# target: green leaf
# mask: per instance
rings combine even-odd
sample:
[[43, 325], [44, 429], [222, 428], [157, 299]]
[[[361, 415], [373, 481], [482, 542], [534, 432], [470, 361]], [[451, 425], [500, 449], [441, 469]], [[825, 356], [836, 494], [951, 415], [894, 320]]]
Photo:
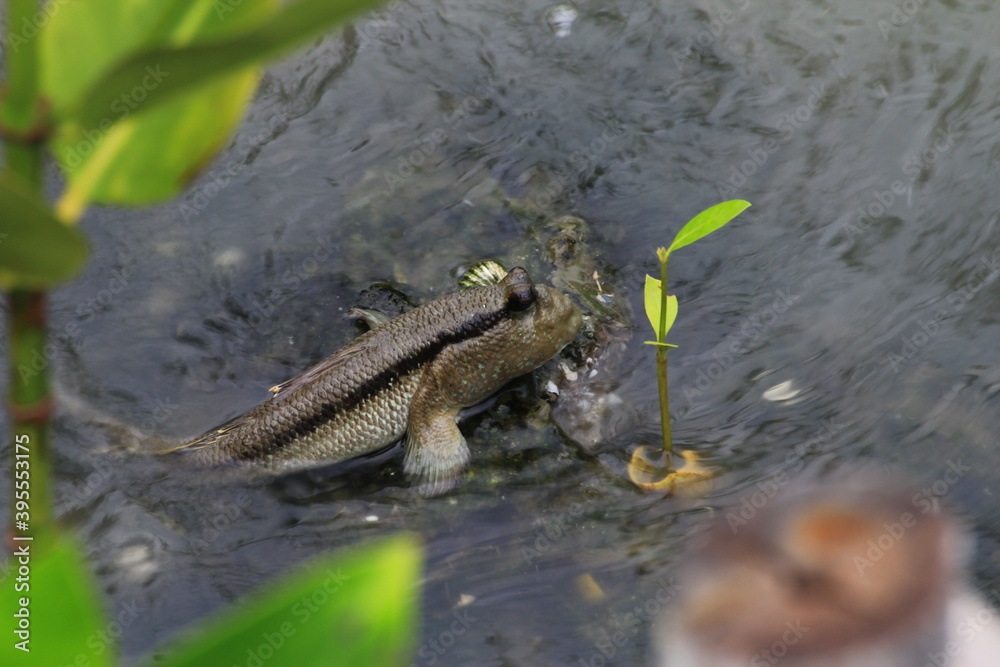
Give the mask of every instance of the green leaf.
[[664, 341], [676, 318], [678, 311], [678, 303], [675, 295], [667, 295], [666, 327], [661, 336], [659, 330], [660, 324], [662, 289], [660, 280], [647, 275], [644, 290], [644, 296], [645, 310], [651, 324], [658, 343]]
[[33, 194], [28, 186], [18, 176], [5, 169], [0, 172], [0, 210], [4, 211], [0, 219], [0, 286], [7, 288], [46, 289], [71, 278], [83, 266], [88, 254], [87, 244], [79, 230], [68, 226], [56, 218], [48, 207]]
[[193, 638], [155, 663], [157, 667], [195, 667], [259, 663], [275, 667], [327, 667], [333, 664], [343, 667], [393, 666], [407, 664], [412, 653], [416, 627], [416, 601], [421, 562], [420, 547], [411, 537], [397, 537], [345, 556], [341, 554], [324, 557], [240, 604], [237, 608], [204, 623]]
[[751, 205], [748, 201], [741, 200], [730, 200], [708, 208], [700, 213], [682, 227], [675, 237], [668, 250], [668, 253], [690, 244], [698, 240], [725, 225]]
[[[208, 86], [197, 87], [148, 113], [139, 114], [144, 99], [175, 74], [153, 66], [104, 105], [99, 120], [91, 127], [82, 126], [76, 118], [62, 118], [51, 147], [69, 182], [57, 208], [63, 219], [77, 219], [89, 201], [138, 205], [165, 199], [179, 191], [218, 151], [242, 117], [260, 75], [254, 68], [238, 70]], [[277, 0], [244, 0], [224, 3], [217, 0], [68, 0], [56, 5], [42, 32], [43, 88], [58, 110], [86, 98], [90, 87], [139, 50], [158, 44], [183, 45], [201, 39], [223, 37], [266, 22], [278, 10]]]
[[[284, 53], [308, 39], [325, 31], [362, 10], [374, 7], [377, 3], [372, 0], [300, 0], [286, 6], [276, 15], [237, 35], [183, 46], [171, 45], [154, 46], [119, 63], [79, 98], [77, 104], [61, 113], [78, 118], [82, 129], [92, 130], [98, 127], [116, 99], [142, 82], [150, 70], [168, 73], [139, 103], [138, 110], [149, 109], [193, 88], [208, 83], [221, 76], [247, 68]], [[235, 0], [215, 0], [214, 5], [228, 11], [240, 10], [240, 3]]]
[[[241, 120], [259, 78], [256, 70], [236, 76], [197, 93], [173, 101], [147, 113], [107, 124], [106, 132], [91, 133], [92, 141], [78, 127], [64, 125], [51, 146], [69, 181], [60, 203], [60, 213], [73, 220], [90, 201], [113, 204], [140, 205], [167, 199], [183, 189], [194, 176], [211, 161]], [[233, 165], [226, 165], [222, 175], [223, 182], [229, 180]]]
[[[51, 15], [42, 28], [42, 86], [59, 118], [70, 108], [94, 102], [88, 99], [90, 90], [120, 65], [141, 52], [157, 47], [181, 48], [194, 41], [240, 33], [264, 22], [276, 13], [278, 7], [275, 1], [209, 0], [60, 0], [49, 8]], [[106, 118], [116, 119], [122, 108], [122, 97], [144, 82], [146, 71], [120, 88], [112, 98], [106, 100], [98, 113], [98, 120]]]
[[[0, 642], [0, 665], [89, 665], [93, 667], [111, 667], [116, 651], [108, 639], [114, 629], [103, 612], [100, 595], [94, 586], [91, 574], [85, 566], [84, 552], [68, 537], [56, 537], [57, 542], [39, 539], [14, 543], [14, 554], [8, 563], [12, 570], [1, 583], [3, 604], [2, 621], [4, 642]], [[21, 650], [15, 645], [23, 639], [15, 633], [23, 617], [15, 616], [26, 608], [30, 653]], [[18, 555], [21, 549], [28, 549], [27, 555]], [[22, 599], [28, 603], [26, 607], [19, 604]], [[17, 590], [26, 585], [28, 590]]]

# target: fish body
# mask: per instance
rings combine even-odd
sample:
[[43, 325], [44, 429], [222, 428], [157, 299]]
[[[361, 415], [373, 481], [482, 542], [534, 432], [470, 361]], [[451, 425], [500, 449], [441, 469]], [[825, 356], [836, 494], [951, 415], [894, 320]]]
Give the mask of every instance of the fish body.
[[509, 381], [540, 366], [562, 349], [576, 334], [582, 322], [581, 310], [559, 291], [544, 285], [533, 285], [525, 269], [515, 268], [499, 283], [447, 295], [380, 324], [301, 375], [272, 389], [273, 397], [253, 410], [177, 448], [210, 465], [246, 463], [278, 473], [347, 460], [379, 449], [406, 435], [404, 469], [433, 493], [449, 489], [469, 458], [469, 450], [456, 424], [460, 409], [480, 403]]

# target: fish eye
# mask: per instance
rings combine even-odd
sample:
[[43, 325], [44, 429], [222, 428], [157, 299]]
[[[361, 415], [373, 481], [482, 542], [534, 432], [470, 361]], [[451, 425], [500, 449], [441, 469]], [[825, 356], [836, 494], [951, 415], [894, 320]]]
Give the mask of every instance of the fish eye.
[[529, 308], [536, 300], [536, 292], [532, 284], [521, 284], [513, 287], [510, 290], [507, 297], [507, 307], [513, 311], [523, 311]]

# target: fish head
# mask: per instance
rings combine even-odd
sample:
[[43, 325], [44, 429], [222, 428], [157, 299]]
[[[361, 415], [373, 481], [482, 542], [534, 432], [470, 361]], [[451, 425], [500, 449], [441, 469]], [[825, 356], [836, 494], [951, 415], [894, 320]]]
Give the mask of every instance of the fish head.
[[519, 267], [513, 269], [498, 285], [503, 291], [503, 298], [508, 315], [505, 326], [501, 328], [502, 338], [496, 341], [508, 355], [519, 360], [524, 373], [543, 364], [554, 356], [576, 336], [582, 324], [582, 314], [580, 309], [569, 297], [550, 286], [532, 283], [525, 270]]
[[533, 284], [523, 268], [515, 268], [500, 282], [492, 285], [470, 289], [432, 303], [437, 313], [450, 312], [449, 337], [457, 341], [443, 348], [433, 362], [432, 374], [439, 394], [450, 404], [465, 407], [472, 406], [490, 396], [511, 380], [534, 370], [553, 357], [576, 336], [582, 323], [581, 311], [568, 297], [552, 287]]

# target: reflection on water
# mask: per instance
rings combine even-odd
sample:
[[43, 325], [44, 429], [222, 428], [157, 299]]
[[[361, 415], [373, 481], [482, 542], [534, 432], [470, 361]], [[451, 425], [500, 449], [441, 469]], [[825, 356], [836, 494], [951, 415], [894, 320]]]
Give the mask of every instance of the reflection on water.
[[[1000, 584], [998, 514], [995, 507], [1000, 250], [995, 193], [999, 72], [990, 65], [1000, 10], [990, 3], [746, 2], [742, 0], [602, 3], [558, 2], [399, 2], [272, 70], [234, 144], [181, 200], [154, 209], [92, 211], [84, 221], [95, 255], [84, 275], [53, 297], [54, 366], [68, 403], [57, 427], [60, 507], [85, 539], [114, 611], [138, 609], [123, 632], [125, 656], [133, 661], [189, 625], [310, 555], [404, 528], [420, 533], [428, 550], [422, 647], [414, 664], [541, 665], [638, 664], [648, 657], [648, 628], [659, 589], [671, 582], [683, 541], [723, 508], [740, 507], [776, 480], [853, 465], [900, 468], [931, 483], [954, 465], [965, 471], [942, 495], [971, 517], [980, 545], [975, 562], [980, 587]], [[569, 213], [588, 221], [591, 247], [619, 277], [612, 289], [639, 313], [643, 272], [655, 270], [654, 250], [697, 210], [736, 196], [755, 206], [722, 232], [679, 253], [670, 267], [681, 306], [670, 363], [676, 441], [723, 471], [712, 496], [696, 507], [639, 494], [623, 472], [632, 447], [658, 441], [654, 375], [642, 332], [627, 345], [615, 393], [638, 416], [590, 453], [559, 437], [530, 394], [509, 394], [462, 426], [473, 450], [472, 472], [449, 497], [419, 503], [401, 479], [399, 451], [384, 454], [380, 464], [302, 474], [273, 483], [245, 484], [121, 453], [101, 423], [108, 420], [174, 437], [190, 436], [256, 405], [272, 385], [302, 370], [356, 334], [342, 317], [374, 284], [389, 281], [414, 303], [454, 289], [451, 271], [486, 256], [543, 277], [550, 269], [536, 232], [544, 222]], [[588, 603], [573, 584], [588, 573], [606, 595]], [[795, 387], [794, 399], [774, 401], [776, 387]], [[464, 631], [447, 639], [459, 613]]]

